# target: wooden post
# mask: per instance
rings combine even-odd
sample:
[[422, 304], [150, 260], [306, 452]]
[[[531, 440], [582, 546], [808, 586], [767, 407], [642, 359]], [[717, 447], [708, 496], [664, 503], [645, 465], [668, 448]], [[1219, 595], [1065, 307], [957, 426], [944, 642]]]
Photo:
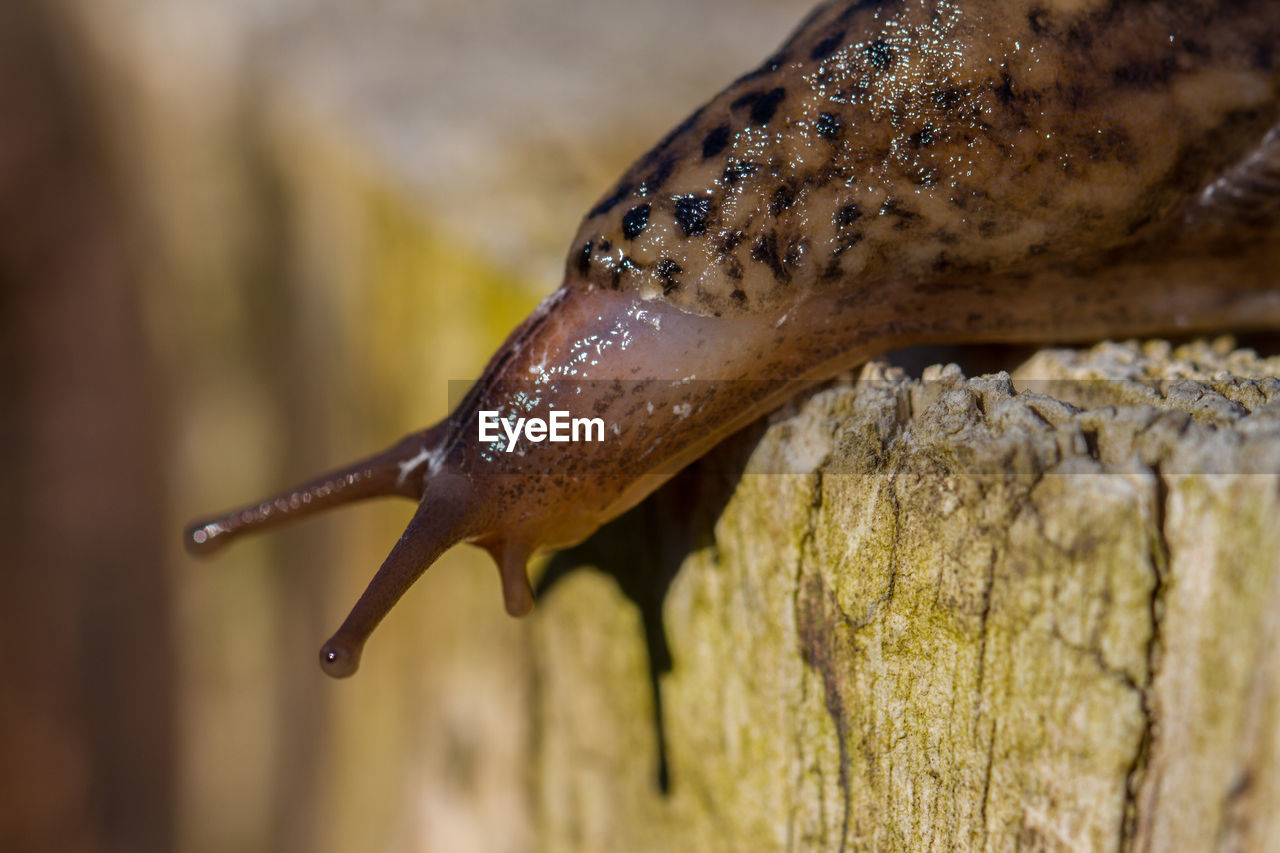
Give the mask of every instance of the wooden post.
[[[1280, 835], [1280, 670], [1280, 364], [1202, 344], [1175, 351], [1160, 342], [1043, 353], [1015, 374], [966, 379], [953, 367], [928, 370], [919, 382], [873, 364], [856, 384], [819, 393], [771, 425], [741, 465], [742, 445], [723, 450], [662, 493], [640, 522], [625, 521], [581, 553], [619, 581], [560, 560], [535, 620], [534, 829], [542, 849], [892, 849], [1267, 850]], [[686, 553], [673, 570], [655, 546], [647, 595], [617, 545], [648, 527], [648, 540], [677, 541]], [[726, 480], [744, 472], [710, 512], [673, 509], [691, 482]], [[664, 634], [670, 662], [650, 690], [644, 626]], [[660, 732], [670, 781], [666, 796], [654, 782]], [[652, 712], [660, 694], [661, 728]]]

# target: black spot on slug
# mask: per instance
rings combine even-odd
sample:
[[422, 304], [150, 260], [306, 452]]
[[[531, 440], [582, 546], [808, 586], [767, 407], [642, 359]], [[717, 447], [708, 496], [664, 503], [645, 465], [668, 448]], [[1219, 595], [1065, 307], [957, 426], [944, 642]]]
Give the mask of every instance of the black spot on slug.
[[987, 262], [972, 262], [954, 258], [943, 252], [935, 260], [931, 268], [937, 273], [947, 274], [940, 277], [932, 277], [928, 280], [918, 282], [913, 286], [916, 292], [933, 294], [953, 291], [962, 286], [956, 275], [965, 276], [989, 272], [991, 265]]
[[795, 201], [797, 194], [795, 187], [789, 184], [784, 184], [775, 190], [770, 205], [770, 213], [775, 217], [792, 206]]
[[930, 125], [925, 125], [919, 130], [911, 135], [908, 140], [911, 145], [916, 148], [926, 147], [932, 144], [935, 140], [935, 135], [934, 128]]
[[908, 171], [907, 175], [909, 180], [916, 185], [928, 188], [936, 186], [940, 179], [940, 174], [939, 169], [929, 168], [927, 169], [913, 169]]
[[814, 61], [819, 61], [828, 57], [840, 47], [843, 42], [845, 35], [844, 31], [840, 31], [827, 37], [818, 43], [812, 50], [810, 54], [810, 59]]
[[589, 272], [591, 263], [592, 255], [593, 241], [589, 240], [583, 246], [577, 259], [577, 268], [580, 273], [585, 275]]
[[759, 238], [752, 248], [752, 259], [768, 266], [776, 280], [781, 283], [789, 283], [791, 275], [779, 253], [778, 241], [776, 232], [771, 231]]
[[822, 189], [836, 180], [846, 181], [854, 176], [847, 168], [840, 168], [829, 162], [821, 165], [819, 167], [810, 179], [810, 183], [817, 189]]
[[636, 272], [640, 269], [635, 263], [630, 256], [623, 256], [619, 262], [611, 271], [611, 289], [618, 290], [620, 286], [620, 282], [623, 274], [629, 272]]
[[724, 235], [722, 243], [722, 251], [727, 254], [737, 248], [745, 238], [745, 233], [741, 230], [735, 230]]
[[622, 233], [628, 239], [634, 239], [641, 234], [648, 223], [651, 207], [648, 203], [632, 207], [624, 216], [622, 222]]
[[668, 258], [663, 258], [656, 263], [655, 267], [655, 271], [663, 282], [662, 286], [663, 294], [667, 295], [680, 286], [675, 277], [684, 271], [676, 262]]
[[673, 196], [675, 207], [675, 217], [685, 236], [697, 236], [706, 232], [710, 206], [710, 199], [697, 197], [692, 195]]
[[736, 184], [743, 179], [752, 175], [759, 169], [759, 165], [754, 163], [746, 162], [732, 162], [723, 172], [723, 181], [731, 186]]
[[839, 137], [842, 127], [842, 122], [839, 116], [828, 112], [820, 113], [815, 122], [815, 129], [820, 137], [833, 140]]
[[882, 39], [878, 39], [865, 47], [864, 54], [868, 63], [875, 69], [882, 70], [889, 68], [893, 62], [895, 55], [891, 47]]
[[842, 234], [839, 243], [833, 252], [833, 257], [837, 257], [843, 253], [848, 251], [863, 241], [864, 237], [863, 233], [858, 230], [852, 230]]
[[919, 218], [915, 212], [903, 207], [897, 199], [887, 198], [883, 203], [879, 211], [880, 215], [891, 215], [901, 219], [911, 220]]
[[739, 305], [744, 304], [747, 300], [746, 293], [736, 286], [732, 291], [730, 295]]
[[593, 217], [605, 214], [612, 210], [617, 204], [631, 192], [632, 188], [632, 184], [628, 183], [623, 183], [616, 188], [614, 192], [600, 202], [589, 212], [588, 216]]
[[798, 238], [793, 237], [789, 242], [786, 253], [783, 259], [783, 264], [790, 268], [798, 268], [803, 258], [807, 245], [808, 241], [803, 238]]
[[751, 106], [750, 117], [752, 125], [765, 125], [769, 123], [776, 113], [778, 107], [785, 99], [787, 91], [779, 86], [763, 94]]
[[1045, 35], [1048, 31], [1048, 14], [1046, 10], [1040, 7], [1035, 7], [1028, 12], [1027, 19], [1029, 25], [1033, 33], [1039, 36]]
[[879, 214], [883, 216], [893, 216], [898, 220], [894, 225], [894, 230], [903, 230], [910, 226], [911, 222], [920, 218], [917, 213], [902, 206], [901, 202], [892, 198], [885, 200], [880, 209]]
[[953, 231], [943, 228], [938, 228], [933, 230], [929, 233], [928, 237], [942, 245], [947, 246], [953, 246], [962, 242], [960, 235]]
[[948, 112], [963, 101], [963, 91], [953, 87], [934, 91], [929, 97], [936, 109]]
[[704, 160], [717, 156], [726, 148], [730, 137], [730, 125], [723, 124], [708, 132], [702, 143], [702, 156]]
[[839, 226], [850, 225], [855, 222], [862, 216], [856, 204], [851, 203], [846, 205], [836, 212], [833, 219], [833, 224]]
[[1012, 79], [1007, 71], [1002, 73], [1000, 82], [993, 87], [993, 92], [1002, 105], [1006, 107], [1010, 106], [1015, 99]]
[[674, 171], [676, 161], [674, 157], [668, 156], [662, 159], [654, 170], [640, 185], [639, 194], [645, 196], [660, 191], [663, 185]]

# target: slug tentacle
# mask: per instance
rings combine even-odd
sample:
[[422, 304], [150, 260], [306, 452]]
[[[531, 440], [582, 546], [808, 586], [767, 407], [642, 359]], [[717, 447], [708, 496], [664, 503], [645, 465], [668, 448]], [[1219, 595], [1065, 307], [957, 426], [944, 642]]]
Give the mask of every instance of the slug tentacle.
[[386, 450], [325, 474], [252, 504], [206, 519], [198, 520], [189, 525], [184, 533], [184, 543], [189, 551], [199, 554], [213, 553], [244, 534], [258, 532], [298, 520], [330, 508], [376, 497], [400, 496], [417, 500], [421, 496], [426, 468], [425, 448], [434, 444], [431, 430], [408, 436]]
[[498, 567], [502, 584], [505, 610], [513, 617], [525, 616], [533, 609], [534, 601], [532, 586], [529, 580], [527, 568], [529, 558], [534, 550], [531, 546], [516, 542], [501, 542], [490, 548], [490, 553]]
[[419, 507], [406, 529], [339, 628], [320, 650], [321, 667], [328, 675], [339, 678], [351, 676], [358, 668], [363, 647], [371, 633], [419, 576], [449, 548], [475, 534], [483, 524], [476, 511], [478, 506], [474, 491], [465, 479], [456, 475], [443, 474], [428, 482]]

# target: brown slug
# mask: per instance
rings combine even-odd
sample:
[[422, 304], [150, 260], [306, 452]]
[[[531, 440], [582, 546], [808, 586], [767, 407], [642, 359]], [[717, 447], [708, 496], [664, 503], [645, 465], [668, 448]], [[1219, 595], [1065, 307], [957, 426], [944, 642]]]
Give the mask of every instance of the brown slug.
[[[187, 546], [205, 553], [242, 534], [370, 496], [402, 495], [420, 502], [407, 529], [320, 657], [330, 676], [353, 674], [368, 635], [418, 576], [451, 545], [465, 540], [489, 550], [499, 566], [507, 611], [524, 615], [534, 604], [525, 565], [533, 551], [573, 545], [645, 497], [678, 469], [804, 387], [902, 345], [939, 342], [1032, 342], [1280, 325], [1280, 4], [1273, 0], [842, 0], [820, 4], [773, 56], [696, 111], [632, 166], [586, 216], [570, 250], [564, 282], [511, 334], [452, 416], [376, 455], [255, 504], [190, 526]], [[513, 419], [555, 410], [601, 419], [604, 441], [523, 443], [515, 454], [508, 438], [480, 441], [481, 411]]]

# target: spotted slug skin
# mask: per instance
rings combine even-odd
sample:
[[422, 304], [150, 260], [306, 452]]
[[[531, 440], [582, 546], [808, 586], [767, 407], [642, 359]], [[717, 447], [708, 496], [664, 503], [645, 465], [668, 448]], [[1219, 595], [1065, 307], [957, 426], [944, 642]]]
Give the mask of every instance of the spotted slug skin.
[[[241, 534], [354, 500], [395, 493], [419, 501], [418, 512], [347, 619], [321, 651], [322, 667], [335, 677], [354, 673], [367, 636], [402, 594], [442, 552], [461, 540], [485, 547], [499, 565], [507, 611], [520, 616], [534, 604], [525, 566], [534, 551], [574, 544], [639, 501], [684, 465], [801, 389], [898, 346], [932, 342], [1065, 340], [1227, 328], [1280, 327], [1280, 5], [1271, 0], [1178, 3], [1107, 0], [846, 0], [819, 5], [775, 54], [700, 108], [634, 164], [587, 214], [569, 252], [564, 282], [507, 340], [450, 418], [362, 462], [187, 529], [188, 546], [206, 552]], [[555, 409], [601, 418], [608, 427], [604, 443], [526, 444], [518, 454], [478, 440], [480, 410], [522, 417]]]

